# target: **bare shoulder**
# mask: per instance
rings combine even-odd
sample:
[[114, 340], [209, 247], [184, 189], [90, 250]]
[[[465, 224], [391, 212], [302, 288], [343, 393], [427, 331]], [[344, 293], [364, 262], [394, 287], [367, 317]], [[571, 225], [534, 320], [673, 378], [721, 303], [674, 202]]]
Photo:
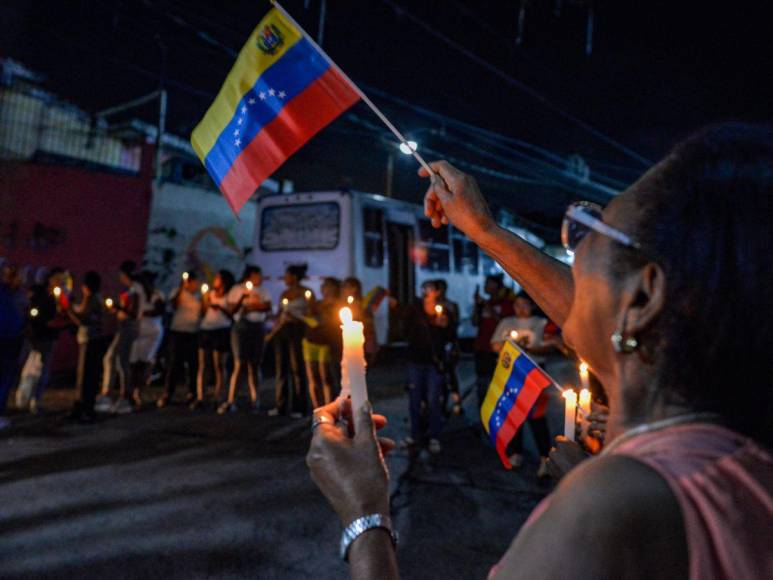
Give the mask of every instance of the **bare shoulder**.
[[633, 458], [622, 456], [610, 456], [590, 460], [579, 466], [564, 479], [550, 498], [550, 505], [541, 516], [517, 536], [501, 563], [497, 578], [674, 578], [687, 576], [687, 547], [681, 513], [676, 498], [665, 480], [651, 468]]

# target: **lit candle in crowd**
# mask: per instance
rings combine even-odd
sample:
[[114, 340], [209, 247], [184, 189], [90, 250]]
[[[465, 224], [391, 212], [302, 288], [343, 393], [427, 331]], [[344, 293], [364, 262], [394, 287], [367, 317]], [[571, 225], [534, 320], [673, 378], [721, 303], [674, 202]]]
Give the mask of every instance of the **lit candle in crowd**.
[[588, 418], [591, 411], [591, 393], [587, 388], [583, 388], [579, 394], [579, 406], [581, 413], [580, 417], [582, 438], [587, 435], [589, 423]]
[[182, 279], [183, 281], [187, 281], [189, 278], [189, 273], [187, 272], [183, 272], [182, 275]]
[[113, 300], [110, 298], [106, 298], [105, 301], [105, 306], [109, 309], [113, 307]]
[[245, 284], [246, 289], [251, 292], [253, 290], [254, 286], [254, 284], [250, 281], [248, 280]]
[[589, 384], [589, 367], [587, 363], [583, 361], [579, 366], [579, 374], [581, 382], [583, 389], [589, 389], [590, 385]]
[[340, 318], [342, 322], [343, 352], [341, 366], [342, 384], [341, 397], [351, 396], [352, 412], [356, 413], [368, 399], [365, 375], [364, 336], [364, 326], [362, 322], [354, 321], [351, 308], [345, 307], [340, 310]]
[[56, 286], [53, 290], [53, 295], [57, 298], [59, 298], [60, 297], [62, 293], [62, 289], [60, 287]]
[[304, 295], [306, 300], [310, 300], [312, 297], [312, 291], [310, 290], [306, 290]]
[[32, 308], [30, 311], [30, 316], [33, 317], [33, 318], [38, 316], [39, 312], [37, 308]]
[[564, 435], [568, 440], [575, 441], [575, 428], [577, 399], [577, 394], [572, 388], [566, 388], [563, 393], [563, 396], [565, 400], [565, 410]]
[[281, 302], [283, 308], [288, 307], [286, 306], [290, 303], [289, 302], [288, 298], [283, 298]]
[[201, 293], [203, 294], [207, 294], [209, 291], [209, 287], [207, 283], [203, 283], [201, 286]]
[[350, 295], [350, 296], [347, 297], [347, 303], [351, 305], [354, 301], [354, 297]]
[[443, 309], [442, 305], [439, 305], [439, 304], [435, 306], [435, 313], [439, 316], [443, 314]]
[[513, 341], [517, 340], [518, 336], [518, 332], [516, 330], [512, 330], [510, 333], [510, 337]]

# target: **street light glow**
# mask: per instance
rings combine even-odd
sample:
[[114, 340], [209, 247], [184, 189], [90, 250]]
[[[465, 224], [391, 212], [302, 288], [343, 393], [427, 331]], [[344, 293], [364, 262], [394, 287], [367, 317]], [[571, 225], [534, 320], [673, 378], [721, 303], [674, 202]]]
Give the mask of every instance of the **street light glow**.
[[415, 141], [410, 140], [399, 144], [399, 148], [402, 153], [406, 155], [411, 155], [415, 151], [417, 151], [418, 145]]

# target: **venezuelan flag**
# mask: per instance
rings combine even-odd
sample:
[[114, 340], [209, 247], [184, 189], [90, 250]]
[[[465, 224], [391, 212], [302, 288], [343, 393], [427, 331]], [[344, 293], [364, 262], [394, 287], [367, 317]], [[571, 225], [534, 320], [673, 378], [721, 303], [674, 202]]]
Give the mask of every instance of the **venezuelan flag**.
[[506, 454], [506, 448], [528, 416], [530, 412], [545, 388], [553, 383], [552, 379], [545, 373], [509, 339], [504, 345], [498, 360], [498, 364], [481, 409], [481, 417], [484, 428], [493, 442], [506, 469], [513, 468]]
[[236, 214], [260, 185], [287, 159], [320, 130], [359, 100], [359, 95], [337, 69], [324, 57], [307, 36], [276, 8], [272, 8], [256, 27], [245, 44], [219, 93], [202, 120], [192, 133], [191, 142], [194, 149]]

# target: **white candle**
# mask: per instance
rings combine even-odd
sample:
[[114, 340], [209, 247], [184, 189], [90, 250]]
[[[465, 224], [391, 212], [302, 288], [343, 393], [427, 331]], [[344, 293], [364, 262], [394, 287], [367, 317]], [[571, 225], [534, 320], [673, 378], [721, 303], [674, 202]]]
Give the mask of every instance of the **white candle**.
[[182, 279], [183, 281], [187, 281], [189, 278], [189, 273], [187, 272], [183, 272], [182, 275]]
[[245, 284], [246, 289], [250, 292], [253, 290], [254, 284], [250, 281], [248, 280]]
[[513, 341], [517, 340], [518, 336], [518, 332], [516, 330], [512, 330], [510, 333], [510, 337]]
[[442, 305], [436, 305], [434, 309], [435, 309], [435, 313], [439, 316], [443, 314], [443, 309]]
[[201, 290], [202, 294], [206, 294], [209, 292], [209, 288], [208, 284], [205, 283], [201, 285]]
[[38, 309], [33, 307], [30, 311], [31, 318], [32, 317], [37, 317], [39, 313]]
[[105, 301], [105, 306], [109, 309], [113, 307], [113, 300], [110, 298], [106, 298]]
[[287, 298], [283, 298], [281, 302], [282, 308], [283, 309], [287, 307], [289, 303], [289, 299]]
[[310, 300], [312, 298], [312, 294], [311, 290], [306, 290], [304, 294], [306, 300]]
[[575, 441], [575, 425], [577, 401], [577, 394], [572, 388], [566, 388], [563, 393], [563, 396], [565, 400], [565, 410], [564, 435], [568, 440]]
[[60, 297], [62, 293], [62, 289], [60, 287], [56, 286], [53, 290], [53, 293], [56, 298], [58, 298]]
[[589, 368], [588, 364], [583, 361], [579, 366], [579, 374], [583, 390], [584, 389], [590, 389], [589, 380]]
[[591, 393], [587, 388], [583, 388], [580, 392], [579, 397], [579, 406], [581, 413], [580, 417], [581, 427], [581, 435], [583, 438], [587, 435], [589, 423], [588, 418], [591, 411]]
[[340, 316], [342, 322], [343, 352], [341, 365], [342, 377], [341, 397], [351, 396], [352, 413], [358, 412], [368, 399], [365, 375], [364, 336], [364, 326], [362, 322], [354, 321], [351, 309], [347, 307], [341, 309]]
[[354, 301], [354, 297], [350, 295], [350, 296], [347, 297], [347, 303], [351, 305]]

